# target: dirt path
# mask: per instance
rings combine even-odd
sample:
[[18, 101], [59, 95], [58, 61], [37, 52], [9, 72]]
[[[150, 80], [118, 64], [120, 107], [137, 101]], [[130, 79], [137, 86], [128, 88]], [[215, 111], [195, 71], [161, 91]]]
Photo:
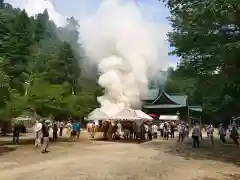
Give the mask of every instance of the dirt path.
[[[208, 160], [198, 159], [193, 156], [185, 146], [176, 146], [175, 141], [170, 141], [154, 140], [156, 141], [139, 144], [114, 142], [88, 141], [81, 142], [74, 144], [68, 142], [52, 144], [49, 149], [51, 152], [47, 154], [43, 154], [39, 153], [39, 149], [35, 149], [31, 146], [20, 147], [15, 151], [4, 154], [0, 156], [0, 180], [38, 180], [42, 179], [47, 180], [81, 180], [87, 179], [94, 180], [134, 180], [196, 180], [221, 180], [235, 180], [240, 178], [240, 169], [238, 164], [229, 162], [222, 162], [218, 159], [214, 160], [208, 157]], [[194, 150], [196, 154], [198, 150]]]

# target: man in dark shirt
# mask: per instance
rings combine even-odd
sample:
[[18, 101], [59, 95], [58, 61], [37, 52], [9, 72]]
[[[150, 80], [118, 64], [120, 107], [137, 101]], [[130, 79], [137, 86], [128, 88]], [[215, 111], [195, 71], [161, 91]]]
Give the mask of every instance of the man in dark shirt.
[[42, 153], [44, 153], [49, 152], [47, 150], [49, 142], [49, 131], [47, 123], [46, 123], [44, 120], [42, 129], [43, 137], [43, 146]]
[[54, 122], [53, 127], [53, 140], [57, 140], [58, 138], [58, 133], [57, 135], [58, 129], [58, 127], [56, 122]]
[[18, 144], [19, 144], [20, 129], [20, 125], [17, 123], [15, 123], [13, 129], [13, 143]]
[[175, 128], [175, 125], [172, 121], [170, 127], [171, 138], [172, 138], [176, 137], [174, 135]]

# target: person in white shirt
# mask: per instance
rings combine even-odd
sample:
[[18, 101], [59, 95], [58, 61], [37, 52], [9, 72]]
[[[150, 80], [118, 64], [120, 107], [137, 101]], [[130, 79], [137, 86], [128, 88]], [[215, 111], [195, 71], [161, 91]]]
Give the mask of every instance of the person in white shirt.
[[157, 133], [159, 131], [156, 129], [158, 129], [156, 124], [153, 124], [152, 127], [152, 131], [154, 139], [158, 138], [157, 137]]
[[48, 126], [49, 136], [49, 140], [52, 141], [53, 141], [53, 126], [51, 122], [48, 122]]
[[148, 134], [149, 128], [147, 124], [145, 122], [144, 126], [144, 130], [145, 140], [148, 140]]
[[35, 126], [36, 137], [35, 142], [35, 147], [40, 146], [42, 145], [41, 140], [42, 142], [42, 125], [43, 127], [42, 123], [38, 120], [37, 119]]
[[[117, 130], [116, 135], [120, 137], [119, 138], [123, 135], [122, 128], [122, 126], [120, 122], [118, 120], [117, 126]], [[129, 132], [125, 132], [124, 136], [126, 137], [126, 134]]]
[[64, 123], [62, 122], [60, 122], [60, 129], [59, 136], [62, 136], [63, 135]]
[[178, 134], [179, 132], [178, 141], [176, 142], [180, 143], [178, 142], [183, 142], [184, 141], [185, 133], [185, 127], [184, 122], [183, 122], [179, 124], [178, 127]]
[[214, 130], [213, 126], [211, 123], [207, 128], [207, 135], [209, 140], [212, 145], [213, 145], [214, 141], [213, 142], [214, 138], [213, 136]]

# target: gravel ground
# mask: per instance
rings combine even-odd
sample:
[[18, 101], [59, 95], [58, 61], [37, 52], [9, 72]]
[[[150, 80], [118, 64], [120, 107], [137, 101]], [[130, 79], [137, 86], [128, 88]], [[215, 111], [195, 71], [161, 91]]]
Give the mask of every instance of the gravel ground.
[[11, 152], [5, 152], [0, 155], [0, 180], [79, 180], [155, 180], [195, 180], [199, 179], [208, 180], [233, 180], [240, 179], [240, 169], [238, 165], [230, 162], [222, 162], [209, 158], [207, 159], [187, 158], [182, 155], [178, 154], [179, 148], [182, 150], [182, 145], [176, 146], [175, 140], [164, 141], [162, 140], [157, 140], [140, 144], [123, 142], [108, 142], [87, 140], [87, 137], [83, 135], [81, 141], [74, 144], [70, 142], [61, 142], [49, 145], [49, 154], [41, 154], [40, 149], [36, 149], [31, 146], [22, 146]]

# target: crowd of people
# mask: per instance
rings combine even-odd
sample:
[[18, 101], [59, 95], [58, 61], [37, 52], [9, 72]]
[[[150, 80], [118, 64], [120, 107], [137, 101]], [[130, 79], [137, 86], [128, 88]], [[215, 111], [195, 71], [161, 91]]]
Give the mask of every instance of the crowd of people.
[[[221, 143], [224, 144], [226, 143], [226, 136], [230, 137], [228, 138], [231, 139], [232, 139], [236, 147], [239, 147], [239, 142], [240, 130], [236, 123], [231, 124], [227, 129], [224, 125], [224, 124], [221, 123], [219, 126], [218, 134], [220, 138]], [[206, 127], [207, 136], [209, 140], [212, 145], [214, 144], [214, 128], [212, 124], [208, 125]]]
[[[70, 118], [68, 122], [61, 122], [46, 120], [37, 120], [34, 128], [36, 133], [35, 147], [41, 147], [42, 153], [46, 153], [49, 143], [58, 140], [58, 137], [64, 136], [69, 138], [70, 141], [75, 142], [79, 139], [81, 130], [81, 123]], [[153, 123], [149, 124], [147, 123], [143, 123], [142, 127], [144, 133], [142, 138], [145, 140], [150, 140], [158, 138], [158, 137], [166, 140], [175, 138], [178, 133], [177, 143], [180, 143], [189, 138], [190, 128], [188, 124], [184, 122], [168, 121], [162, 121], [159, 123]], [[224, 144], [226, 143], [226, 136], [233, 140], [234, 143], [238, 148], [239, 144], [240, 129], [236, 124], [232, 124], [227, 128], [225, 128], [224, 124], [220, 124], [218, 131], [221, 143]], [[193, 148], [199, 148], [202, 137], [202, 128], [198, 122], [194, 122], [192, 128], [191, 135]], [[210, 143], [214, 146], [214, 126], [211, 124], [205, 126], [205, 130]], [[97, 127], [94, 122], [90, 122], [92, 123], [88, 123], [87, 128], [88, 132], [93, 139], [97, 131]], [[15, 125], [13, 129], [13, 142], [19, 145], [19, 135], [20, 131], [19, 126]], [[133, 137], [137, 135], [129, 133], [128, 134]], [[120, 123], [118, 123], [118, 128], [117, 133], [119, 131]]]
[[178, 142], [182, 142], [185, 138], [189, 136], [189, 125], [184, 122], [177, 123], [176, 121], [162, 121], [157, 125], [155, 124], [151, 125], [153, 134], [154, 134], [154, 138], [157, 138], [159, 136], [164, 139], [167, 140], [170, 138], [172, 139], [175, 138], [176, 134], [174, 133], [177, 132], [179, 133], [178, 140]]
[[[57, 121], [52, 122], [48, 120], [47, 121], [43, 120], [37, 120], [35, 126], [36, 136], [35, 143], [35, 147], [42, 147], [42, 151], [40, 152], [44, 153], [48, 152], [47, 149], [50, 141], [51, 142], [58, 140], [58, 136], [63, 136], [64, 133], [72, 142], [76, 142], [77, 139], [79, 139], [81, 130], [81, 123], [77, 121], [70, 119], [69, 122], [65, 123], [66, 122], [55, 122]], [[65, 133], [64, 131], [65, 128]]]

